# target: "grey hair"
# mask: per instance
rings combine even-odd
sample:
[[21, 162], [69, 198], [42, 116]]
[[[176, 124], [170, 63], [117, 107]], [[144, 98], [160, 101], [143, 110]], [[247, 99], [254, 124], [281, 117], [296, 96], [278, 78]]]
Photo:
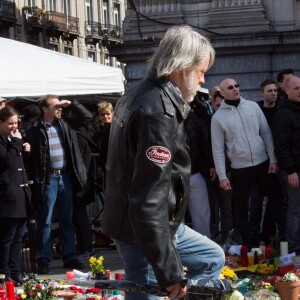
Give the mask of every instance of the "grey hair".
[[215, 58], [215, 51], [212, 47], [208, 39], [192, 29], [190, 26], [184, 25], [175, 26], [168, 29], [164, 37], [150, 60], [150, 66], [156, 69], [158, 77], [168, 76], [175, 71], [180, 71], [192, 68], [196, 65], [202, 63], [208, 58], [210, 59], [209, 64], [209, 68], [213, 65]]

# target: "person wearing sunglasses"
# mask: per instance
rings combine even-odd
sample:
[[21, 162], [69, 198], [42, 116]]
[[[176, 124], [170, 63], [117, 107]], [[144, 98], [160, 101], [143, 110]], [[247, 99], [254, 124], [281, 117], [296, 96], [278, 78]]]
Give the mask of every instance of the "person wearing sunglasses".
[[[212, 117], [211, 130], [213, 155], [216, 169], [220, 182], [221, 188], [228, 191], [232, 188], [233, 198], [233, 207], [234, 225], [241, 235], [244, 244], [250, 248], [257, 246], [257, 237], [252, 237], [249, 233], [248, 210], [249, 212], [249, 198], [252, 186], [255, 182], [264, 192], [270, 201], [280, 201], [280, 192], [278, 187], [268, 174], [277, 172], [278, 168], [274, 150], [272, 134], [266, 119], [262, 111], [256, 102], [244, 99], [240, 95], [239, 85], [233, 78], [226, 78], [220, 84], [220, 91], [224, 99], [219, 109]], [[231, 163], [231, 183], [227, 177], [225, 163], [225, 152]]]

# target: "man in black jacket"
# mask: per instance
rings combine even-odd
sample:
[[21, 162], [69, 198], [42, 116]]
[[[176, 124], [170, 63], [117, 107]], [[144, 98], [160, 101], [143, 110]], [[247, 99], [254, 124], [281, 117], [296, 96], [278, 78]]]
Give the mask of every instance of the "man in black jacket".
[[62, 251], [62, 258], [64, 262], [64, 267], [72, 269], [81, 269], [85, 266], [76, 259], [75, 236], [72, 220], [73, 209], [73, 196], [74, 192], [79, 192], [85, 188], [87, 175], [78, 146], [76, 132], [72, 129], [68, 123], [61, 119], [63, 107], [68, 107], [75, 112], [78, 117], [77, 122], [88, 122], [91, 118], [91, 114], [76, 101], [72, 102], [68, 100], [59, 100], [57, 96], [53, 95], [47, 95], [40, 100], [39, 106], [42, 114], [40, 119], [36, 121], [27, 129], [26, 136], [31, 146], [31, 152], [29, 158], [29, 179], [33, 181], [33, 200], [37, 202], [37, 232], [38, 274], [48, 274], [48, 264], [52, 260], [51, 241], [51, 220], [54, 206], [57, 201], [58, 214], [60, 229], [60, 240]]
[[[224, 252], [217, 244], [182, 224], [189, 195], [190, 161], [186, 148], [184, 126], [184, 122], [189, 112], [189, 104], [193, 99], [200, 85], [204, 83], [204, 74], [214, 61], [214, 51], [208, 40], [187, 26], [169, 28], [152, 58], [150, 71], [145, 79], [128, 90], [116, 105], [110, 133], [108, 156], [106, 168], [106, 184], [102, 227], [105, 233], [114, 239], [125, 266], [126, 279], [141, 284], [154, 282], [153, 270], [159, 285], [171, 292], [169, 298], [180, 298], [184, 296], [186, 279], [182, 266], [187, 266], [187, 278], [217, 278], [224, 263]], [[126, 293], [126, 300], [138, 300], [149, 299], [147, 295], [134, 293]]]
[[289, 246], [289, 253], [296, 252], [296, 255], [300, 255], [300, 182], [300, 110], [300, 78], [296, 76], [292, 76], [286, 80], [285, 89], [289, 100], [284, 100], [278, 108], [273, 120], [273, 132], [275, 151], [280, 167], [284, 172], [284, 177], [287, 185], [288, 195], [288, 203], [286, 225], [286, 236]]
[[216, 173], [214, 167], [211, 145], [210, 132], [210, 124], [211, 116], [206, 108], [196, 96], [194, 100], [191, 104], [191, 111], [187, 119], [186, 126], [186, 137], [187, 145], [191, 161], [190, 195], [188, 203], [188, 208], [192, 221], [192, 228], [196, 231], [210, 238], [211, 238], [210, 220], [211, 212], [208, 189], [206, 182], [207, 181], [216, 179]]

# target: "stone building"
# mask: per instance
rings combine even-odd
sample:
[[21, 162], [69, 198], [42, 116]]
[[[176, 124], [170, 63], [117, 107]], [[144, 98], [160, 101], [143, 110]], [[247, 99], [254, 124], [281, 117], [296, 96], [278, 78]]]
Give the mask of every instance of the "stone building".
[[110, 56], [107, 47], [110, 44], [120, 44], [122, 41], [122, 30], [121, 26], [125, 13], [125, 0], [13, 0], [0, 0], [0, 37], [4, 37], [32, 44], [97, 62], [103, 64], [123, 68], [123, 64], [118, 61], [115, 57]]
[[296, 73], [300, 72], [300, 0], [177, 0], [129, 0], [123, 25], [123, 44], [108, 45], [111, 55], [116, 56], [121, 62], [126, 63], [125, 76], [129, 83], [141, 79], [145, 75], [147, 67], [147, 60], [152, 54], [167, 28], [175, 24], [189, 24], [212, 41], [217, 53], [216, 63], [207, 74], [205, 87], [209, 89], [220, 82], [223, 78], [233, 77], [240, 83], [242, 95], [248, 99], [259, 100], [260, 96], [258, 89], [260, 82], [267, 78], [276, 79], [276, 73], [285, 68], [294, 68]]

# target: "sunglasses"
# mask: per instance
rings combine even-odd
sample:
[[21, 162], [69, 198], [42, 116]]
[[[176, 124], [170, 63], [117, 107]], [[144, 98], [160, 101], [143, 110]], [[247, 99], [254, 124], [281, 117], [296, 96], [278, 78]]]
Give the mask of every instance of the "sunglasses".
[[235, 88], [239, 88], [240, 85], [238, 84], [233, 84], [235, 85], [231, 85], [226, 88], [229, 90], [231, 90]]

